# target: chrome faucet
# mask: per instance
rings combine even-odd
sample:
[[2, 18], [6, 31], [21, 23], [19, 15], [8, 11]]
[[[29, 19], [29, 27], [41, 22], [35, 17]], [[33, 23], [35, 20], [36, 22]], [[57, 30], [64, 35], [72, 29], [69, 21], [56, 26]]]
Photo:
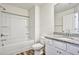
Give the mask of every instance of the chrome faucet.
[[71, 36], [70, 30], [67, 30], [67, 32], [65, 34], [66, 37], [68, 38], [72, 37]]

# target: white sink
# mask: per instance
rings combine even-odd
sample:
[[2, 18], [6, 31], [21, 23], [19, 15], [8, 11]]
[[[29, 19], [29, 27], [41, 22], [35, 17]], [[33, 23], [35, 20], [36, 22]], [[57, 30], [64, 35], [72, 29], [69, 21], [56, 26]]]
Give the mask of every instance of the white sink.
[[33, 45], [32, 44], [32, 48], [35, 50], [40, 50], [44, 45], [41, 44], [41, 43], [37, 43]]

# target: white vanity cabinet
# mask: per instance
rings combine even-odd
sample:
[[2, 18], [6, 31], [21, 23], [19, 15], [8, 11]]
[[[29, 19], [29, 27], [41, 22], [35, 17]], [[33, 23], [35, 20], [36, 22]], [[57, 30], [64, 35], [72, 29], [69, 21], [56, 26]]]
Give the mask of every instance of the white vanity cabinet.
[[67, 52], [67, 46], [65, 42], [62, 42], [50, 39], [46, 39], [46, 45], [45, 49], [46, 51], [46, 55], [71, 55], [71, 53]]

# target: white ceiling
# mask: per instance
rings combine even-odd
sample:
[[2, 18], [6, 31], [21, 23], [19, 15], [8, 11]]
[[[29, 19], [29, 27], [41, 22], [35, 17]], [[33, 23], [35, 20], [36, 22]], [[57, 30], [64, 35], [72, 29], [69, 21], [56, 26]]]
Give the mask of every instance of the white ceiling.
[[[79, 3], [59, 3], [55, 5], [55, 11], [56, 13], [64, 11], [72, 8], [78, 5], [79, 5]], [[41, 6], [45, 4], [48, 4], [46, 3], [4, 3], [2, 4], [15, 6], [17, 7], [25, 9], [29, 9], [33, 7], [35, 5], [41, 5]]]
[[59, 3], [55, 5], [55, 11], [56, 13], [64, 11], [72, 8], [78, 5], [79, 5], [79, 3]]
[[37, 4], [38, 5], [43, 5], [45, 3], [4, 3], [2, 4], [9, 5], [16, 6], [17, 7], [25, 9], [29, 9], [33, 7], [33, 6]]

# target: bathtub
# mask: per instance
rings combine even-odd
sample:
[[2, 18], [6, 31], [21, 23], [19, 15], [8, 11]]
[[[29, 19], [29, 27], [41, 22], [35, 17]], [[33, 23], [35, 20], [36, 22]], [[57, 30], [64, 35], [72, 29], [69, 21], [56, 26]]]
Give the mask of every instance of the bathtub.
[[32, 45], [34, 44], [34, 40], [28, 40], [30, 41], [26, 41], [22, 42], [9, 45], [1, 47], [0, 48], [0, 55], [16, 55], [18, 53], [29, 50], [30, 49], [32, 49]]

